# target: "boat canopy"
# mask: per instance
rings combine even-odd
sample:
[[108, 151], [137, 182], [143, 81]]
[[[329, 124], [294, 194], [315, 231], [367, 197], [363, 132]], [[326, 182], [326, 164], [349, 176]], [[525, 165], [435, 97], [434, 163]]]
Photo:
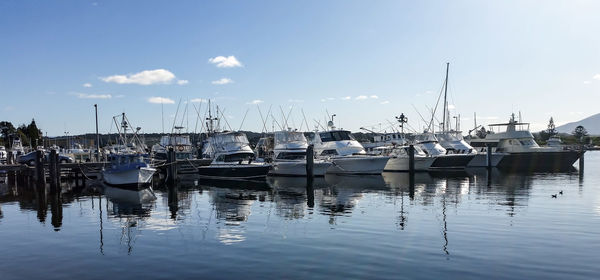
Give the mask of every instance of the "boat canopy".
[[350, 131], [340, 130], [336, 131], [334, 131], [320, 132], [319, 135], [322, 142], [339, 141], [351, 140], [355, 140]]
[[170, 136], [168, 135], [166, 136], [162, 136], [160, 140], [160, 145], [164, 147], [171, 146], [177, 146], [181, 145], [186, 146], [191, 146], [191, 142], [189, 136], [185, 135]]
[[298, 142], [307, 143], [307, 139], [306, 138], [302, 132], [292, 131], [276, 131], [278, 132], [274, 132], [275, 144], [282, 144], [294, 142]]

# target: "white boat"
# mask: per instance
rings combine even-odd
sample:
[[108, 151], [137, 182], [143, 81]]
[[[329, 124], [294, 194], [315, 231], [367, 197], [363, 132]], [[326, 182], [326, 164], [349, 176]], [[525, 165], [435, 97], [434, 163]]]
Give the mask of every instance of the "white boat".
[[381, 174], [385, 167], [389, 158], [388, 156], [382, 156], [370, 155], [366, 153], [363, 147], [352, 135], [350, 131], [344, 130], [339, 130], [335, 128], [331, 120], [328, 125], [330, 130], [316, 133], [313, 142], [316, 155], [320, 158], [331, 161], [331, 166], [327, 169], [327, 173], [338, 174]]
[[[394, 148], [390, 154], [389, 153], [390, 158], [385, 166], [384, 171], [410, 171], [409, 154], [410, 146], [402, 146]], [[436, 159], [436, 157], [427, 156], [418, 146], [414, 146], [414, 171], [428, 171]]]
[[2, 164], [6, 163], [8, 154], [4, 146], [0, 146], [0, 164]]
[[194, 159], [195, 150], [189, 137], [191, 136], [183, 134], [180, 132], [183, 127], [175, 127], [177, 133], [162, 136], [159, 142], [151, 147], [151, 152], [152, 158], [156, 160], [167, 160], [167, 153], [170, 148], [174, 148], [176, 159], [182, 160], [189, 159]]
[[[278, 131], [274, 133], [273, 166], [273, 167], [269, 174], [279, 176], [306, 176], [306, 164], [307, 160], [306, 153], [308, 145], [307, 139], [302, 132], [294, 131]], [[314, 159], [313, 168], [313, 176], [324, 176], [331, 163], [321, 159]]]
[[552, 136], [548, 139], [547, 144], [548, 147], [558, 147], [562, 148], [563, 147], [563, 143], [560, 137], [556, 135], [555, 135], [553, 136]]
[[[153, 175], [157, 170], [149, 165], [150, 160], [148, 155], [143, 151], [141, 142], [137, 136], [138, 128], [128, 142], [127, 135], [127, 131], [130, 125], [123, 112], [121, 116], [121, 126], [117, 128], [119, 132], [119, 139], [120, 145], [114, 146], [114, 150], [108, 157], [109, 161], [109, 165], [103, 168], [102, 174], [104, 183], [110, 186], [136, 190], [147, 187], [151, 184]], [[113, 118], [116, 124], [118, 115]]]
[[428, 132], [421, 133], [423, 134], [416, 135], [415, 140], [415, 145], [422, 149], [425, 154], [429, 156], [434, 157], [435, 159], [431, 166], [431, 169], [463, 168], [475, 157], [475, 154], [459, 154], [449, 153], [445, 148], [441, 146], [436, 136], [432, 133]]
[[254, 153], [250, 147], [246, 134], [242, 132], [214, 132], [207, 140], [203, 147], [202, 152], [203, 158], [212, 158], [211, 165], [197, 167], [197, 171], [199, 175], [206, 178], [219, 179], [253, 179], [266, 177], [271, 167], [270, 164], [255, 161], [255, 157]]
[[497, 164], [497, 168], [510, 171], [567, 171], [573, 167], [573, 163], [583, 154], [579, 151], [567, 150], [560, 146], [539, 147], [529, 129], [529, 123], [517, 122], [513, 113], [508, 123], [496, 124], [489, 125], [490, 129], [493, 133], [487, 134], [484, 139], [472, 139], [470, 143], [474, 146], [488, 146], [492, 149], [492, 153], [503, 154], [503, 156]]

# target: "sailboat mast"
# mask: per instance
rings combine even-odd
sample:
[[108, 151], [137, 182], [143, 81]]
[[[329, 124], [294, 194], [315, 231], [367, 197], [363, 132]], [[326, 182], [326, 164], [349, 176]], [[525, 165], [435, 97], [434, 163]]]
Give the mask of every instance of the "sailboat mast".
[[443, 120], [442, 125], [443, 123], [443, 128], [442, 128], [444, 132], [447, 131], [447, 126], [448, 128], [447, 121], [449, 121], [447, 118], [448, 110], [447, 97], [448, 81], [449, 67], [449, 63], [447, 63], [447, 65], [445, 81], [444, 86], [445, 84], [444, 95], [444, 101], [443, 116]]

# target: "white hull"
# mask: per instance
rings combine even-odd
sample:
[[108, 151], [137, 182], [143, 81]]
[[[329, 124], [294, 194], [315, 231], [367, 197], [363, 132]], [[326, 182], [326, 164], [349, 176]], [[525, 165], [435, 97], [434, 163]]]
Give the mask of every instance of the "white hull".
[[[409, 166], [409, 157], [391, 157], [388, 161], [383, 171], [410, 171]], [[415, 171], [428, 171], [431, 166], [436, 158], [434, 157], [414, 157], [414, 167]]]
[[327, 169], [327, 173], [332, 174], [381, 174], [388, 161], [389, 157], [377, 156], [345, 156], [343, 157], [336, 157], [332, 158], [332, 165]]
[[[306, 176], [306, 161], [301, 160], [299, 161], [275, 161], [273, 164], [273, 168], [270, 172], [270, 175], [293, 176]], [[331, 164], [330, 162], [320, 161], [315, 161], [313, 168], [313, 176], [324, 176]]]
[[154, 173], [156, 172], [156, 169], [148, 167], [143, 167], [138, 169], [133, 169], [121, 171], [117, 171], [107, 170], [103, 171], [103, 179], [105, 183], [111, 185], [115, 186], [126, 185], [141, 185], [150, 184]]

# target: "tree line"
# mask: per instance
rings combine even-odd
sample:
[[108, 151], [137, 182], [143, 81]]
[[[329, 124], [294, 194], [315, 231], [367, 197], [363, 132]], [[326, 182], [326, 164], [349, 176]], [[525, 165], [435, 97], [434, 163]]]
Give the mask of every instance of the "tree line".
[[14, 139], [20, 139], [23, 146], [30, 146], [35, 147], [42, 144], [43, 137], [42, 130], [38, 128], [36, 124], [35, 119], [32, 119], [31, 123], [27, 125], [26, 124], [22, 124], [16, 127], [9, 121], [0, 121], [0, 137], [1, 144], [7, 148], [11, 148], [12, 143]]

